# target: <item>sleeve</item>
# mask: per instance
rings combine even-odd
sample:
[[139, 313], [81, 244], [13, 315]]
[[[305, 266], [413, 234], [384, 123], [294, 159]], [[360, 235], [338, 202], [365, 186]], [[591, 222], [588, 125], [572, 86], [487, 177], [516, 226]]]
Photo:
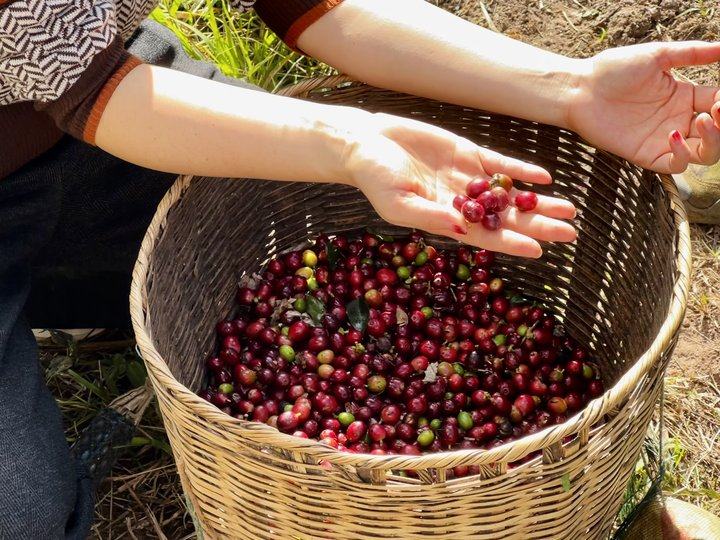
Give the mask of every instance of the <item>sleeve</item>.
[[257, 0], [255, 4], [255, 10], [267, 25], [289, 46], [298, 52], [302, 52], [297, 47], [297, 41], [300, 35], [310, 26], [333, 8], [340, 4], [343, 0]]
[[0, 0], [0, 105], [31, 101], [37, 109], [47, 112], [61, 129], [80, 139], [93, 143], [98, 121], [112, 93], [124, 76], [141, 62], [124, 51], [122, 37], [118, 35], [114, 0]]

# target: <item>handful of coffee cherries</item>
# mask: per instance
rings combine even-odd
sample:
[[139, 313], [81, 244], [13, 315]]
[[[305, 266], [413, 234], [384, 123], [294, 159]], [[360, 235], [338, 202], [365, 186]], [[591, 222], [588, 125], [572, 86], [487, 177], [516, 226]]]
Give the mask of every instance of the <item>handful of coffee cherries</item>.
[[465, 194], [458, 194], [453, 201], [454, 208], [461, 212], [467, 222], [472, 223], [481, 223], [487, 230], [497, 230], [503, 225], [499, 214], [512, 204], [521, 212], [529, 212], [535, 209], [538, 203], [538, 198], [535, 193], [528, 191], [517, 191], [511, 201], [511, 191], [513, 187], [513, 181], [508, 175], [501, 173], [492, 174], [491, 179], [483, 178], [477, 178], [467, 184]]

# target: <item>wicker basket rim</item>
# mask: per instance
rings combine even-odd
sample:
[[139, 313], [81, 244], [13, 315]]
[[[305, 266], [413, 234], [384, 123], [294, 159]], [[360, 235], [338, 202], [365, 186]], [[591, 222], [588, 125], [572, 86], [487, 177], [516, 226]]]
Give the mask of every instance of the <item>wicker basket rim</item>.
[[[222, 412], [177, 381], [152, 341], [152, 332], [147, 310], [147, 286], [152, 252], [164, 231], [170, 210], [192, 184], [193, 176], [181, 176], [162, 200], [143, 240], [133, 273], [130, 297], [130, 313], [138, 346], [154, 382], [167, 386], [177, 398], [201, 413], [203, 417], [256, 442], [282, 448], [290, 447], [334, 464], [366, 468], [418, 468], [444, 467], [449, 461], [477, 464], [515, 461], [530, 453], [559, 442], [568, 436], [589, 428], [620, 403], [650, 369], [662, 350], [669, 344], [682, 321], [689, 291], [691, 264], [690, 230], [686, 213], [674, 183], [668, 175], [659, 174], [663, 186], [670, 199], [670, 206], [677, 232], [676, 259], [678, 273], [667, 315], [652, 343], [621, 378], [599, 398], [592, 401], [578, 414], [568, 419], [565, 423], [548, 427], [536, 433], [491, 449], [466, 449], [415, 456], [352, 454], [335, 450], [318, 441], [293, 437], [264, 424], [236, 419]], [[282, 91], [285, 96], [301, 96], [317, 89], [331, 88], [352, 81], [344, 76], [331, 76], [303, 82]]]

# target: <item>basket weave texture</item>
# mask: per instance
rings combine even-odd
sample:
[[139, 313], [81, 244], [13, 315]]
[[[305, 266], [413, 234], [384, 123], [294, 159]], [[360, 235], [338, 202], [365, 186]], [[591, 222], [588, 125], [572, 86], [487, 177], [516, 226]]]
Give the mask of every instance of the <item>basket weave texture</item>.
[[[368, 228], [390, 235], [407, 232], [380, 219], [359, 190], [337, 185], [198, 178], [180, 178], [162, 202], [146, 236], [135, 269], [131, 297], [131, 312], [136, 336], [154, 386], [184, 488], [208, 539], [350, 539], [394, 538], [586, 540], [606, 538], [611, 531], [662, 385], [662, 380], [686, 306], [690, 266], [689, 227], [672, 181], [591, 147], [565, 130], [329, 78], [290, 88], [285, 94], [326, 103], [349, 105], [406, 116], [437, 124], [500, 152], [545, 166], [555, 179], [555, 184], [532, 189], [570, 199], [578, 207], [576, 244], [546, 244], [543, 259], [529, 260], [499, 256], [496, 271], [524, 294], [544, 301], [562, 318], [570, 334], [589, 347], [601, 367], [607, 392], [565, 423], [490, 450], [466, 450], [419, 456], [381, 456], [341, 453], [320, 443], [284, 435], [269, 426], [233, 419], [195, 395], [205, 382], [204, 358], [216, 349], [214, 323], [233, 314], [236, 285], [243, 274], [259, 271], [270, 256], [297, 247], [322, 232], [356, 235]], [[447, 480], [446, 470], [459, 465], [480, 465], [480, 475]], [[440, 248], [454, 245], [448, 239], [430, 236], [429, 241]], [[401, 477], [392, 471], [414, 469], [418, 477]], [[531, 454], [537, 456], [518, 466], [507, 466]]]

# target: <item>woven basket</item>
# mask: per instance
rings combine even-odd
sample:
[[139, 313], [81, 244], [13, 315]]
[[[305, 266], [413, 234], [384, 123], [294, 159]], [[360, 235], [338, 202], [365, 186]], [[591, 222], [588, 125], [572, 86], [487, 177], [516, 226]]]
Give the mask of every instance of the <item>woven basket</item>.
[[[292, 88], [284, 93], [325, 103], [348, 105], [407, 116], [437, 124], [494, 149], [547, 167], [556, 183], [535, 190], [571, 199], [578, 207], [576, 244], [548, 244], [540, 261], [498, 256], [498, 273], [527, 295], [546, 301], [563, 320], [570, 334], [589, 347], [601, 367], [607, 392], [565, 423], [490, 450], [466, 450], [419, 456], [379, 456], [342, 453], [314, 441], [284, 435], [266, 425], [235, 420], [195, 395], [205, 382], [204, 358], [216, 349], [214, 323], [232, 314], [237, 282], [244, 273], [259, 271], [268, 257], [297, 246], [321, 232], [353, 235], [369, 228], [389, 235], [405, 232], [381, 220], [359, 191], [338, 185], [196, 178], [181, 178], [163, 200], [145, 238], [134, 273], [131, 300], [132, 323], [160, 405], [185, 492], [191, 501], [207, 539], [300, 539], [367, 540], [372, 538], [513, 539], [584, 540], [606, 538], [610, 533], [654, 409], [686, 305], [690, 264], [689, 226], [672, 181], [586, 145], [573, 134], [560, 129], [329, 78]], [[459, 465], [479, 465], [480, 475], [448, 480], [445, 471]], [[416, 479], [395, 475], [392, 470], [417, 470]], [[434, 246], [450, 247], [448, 239], [429, 237]], [[531, 454], [538, 454], [519, 466], [507, 466]]]

